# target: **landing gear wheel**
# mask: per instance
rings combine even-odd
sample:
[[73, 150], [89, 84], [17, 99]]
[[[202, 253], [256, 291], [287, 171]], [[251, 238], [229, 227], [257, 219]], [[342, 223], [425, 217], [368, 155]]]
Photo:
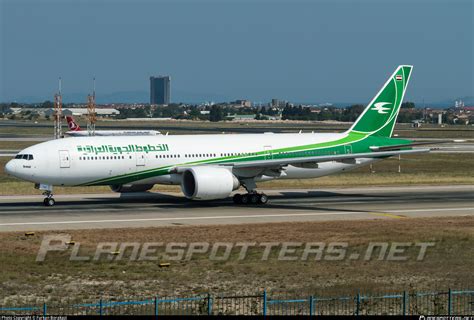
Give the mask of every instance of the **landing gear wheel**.
[[53, 206], [55, 205], [55, 201], [54, 198], [45, 198], [43, 202], [44, 205], [47, 206]]
[[266, 204], [268, 201], [268, 196], [264, 194], [260, 194], [259, 199], [259, 203], [262, 204]]
[[249, 202], [249, 196], [248, 194], [244, 194], [243, 196], [242, 194], [241, 203], [244, 204], [248, 204]]
[[235, 194], [233, 197], [233, 202], [236, 204], [241, 204], [242, 202], [242, 195], [240, 194]]
[[48, 190], [45, 190], [43, 193], [43, 194], [45, 197], [43, 201], [43, 205], [46, 206], [53, 206], [55, 205], [55, 201], [53, 197], [52, 190], [52, 189]]
[[251, 204], [258, 204], [259, 202], [260, 196], [257, 194], [252, 194], [248, 197], [251, 199], [249, 199]]

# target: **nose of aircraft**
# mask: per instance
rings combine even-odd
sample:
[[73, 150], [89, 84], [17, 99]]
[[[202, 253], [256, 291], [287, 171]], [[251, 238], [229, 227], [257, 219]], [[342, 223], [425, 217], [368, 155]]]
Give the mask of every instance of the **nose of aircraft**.
[[5, 172], [10, 175], [14, 175], [14, 174], [16, 170], [16, 166], [14, 161], [12, 160], [10, 160], [5, 166]]

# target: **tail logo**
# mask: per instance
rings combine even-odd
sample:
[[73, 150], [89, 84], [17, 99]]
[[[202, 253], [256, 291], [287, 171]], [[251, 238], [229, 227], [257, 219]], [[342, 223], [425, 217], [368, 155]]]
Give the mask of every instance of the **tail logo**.
[[387, 111], [391, 109], [388, 107], [383, 107], [386, 105], [391, 104], [387, 102], [377, 102], [379, 103], [375, 103], [373, 107], [369, 110], [373, 110], [376, 111], [380, 114], [385, 114], [389, 113]]

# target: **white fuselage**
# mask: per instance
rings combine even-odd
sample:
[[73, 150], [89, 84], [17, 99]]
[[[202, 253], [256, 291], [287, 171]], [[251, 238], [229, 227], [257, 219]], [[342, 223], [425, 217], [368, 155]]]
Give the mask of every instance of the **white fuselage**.
[[[336, 140], [344, 137], [346, 133], [321, 133], [277, 134], [267, 133], [265, 134], [233, 134], [149, 136], [72, 137], [48, 141], [24, 149], [20, 154], [32, 155], [32, 159], [13, 159], [7, 164], [6, 169], [8, 173], [21, 179], [42, 184], [65, 186], [83, 185], [91, 182], [172, 165], [179, 165], [231, 155], [235, 155]], [[356, 163], [345, 163], [332, 161], [319, 163], [318, 168], [301, 168], [289, 165], [278, 178], [295, 179], [313, 178], [351, 169], [377, 160], [370, 159], [357, 159]], [[133, 184], [180, 184], [181, 176], [178, 172], [163, 175], [149, 177], [131, 182]], [[260, 181], [275, 179], [275, 176], [262, 176], [255, 180]]]

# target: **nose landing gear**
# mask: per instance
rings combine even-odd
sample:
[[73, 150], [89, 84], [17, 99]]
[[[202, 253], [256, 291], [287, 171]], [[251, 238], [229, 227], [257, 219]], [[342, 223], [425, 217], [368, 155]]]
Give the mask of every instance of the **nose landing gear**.
[[43, 201], [43, 205], [46, 206], [54, 206], [55, 204], [55, 198], [54, 200], [53, 195], [50, 191], [46, 191], [42, 194], [46, 196], [46, 197]]
[[54, 200], [52, 192], [53, 192], [53, 186], [48, 184], [35, 183], [35, 189], [39, 189], [39, 190], [43, 191], [43, 196], [44, 194], [45, 198], [43, 201], [43, 205], [46, 206], [54, 206], [55, 204], [55, 200]]

